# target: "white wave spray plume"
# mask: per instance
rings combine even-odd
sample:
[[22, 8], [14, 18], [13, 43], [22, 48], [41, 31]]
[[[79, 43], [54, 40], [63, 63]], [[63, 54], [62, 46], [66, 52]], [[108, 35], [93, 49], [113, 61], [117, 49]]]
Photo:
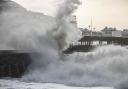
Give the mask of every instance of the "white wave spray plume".
[[[77, 33], [77, 28], [76, 28], [70, 24], [70, 22], [69, 18], [80, 2], [77, 0], [64, 0], [64, 1], [59, 3], [59, 7], [58, 12], [56, 15], [55, 21], [56, 23], [56, 27], [51, 29], [52, 30], [47, 31], [47, 37], [45, 34], [45, 43], [42, 43], [42, 48], [39, 47], [39, 50], [37, 50], [37, 54], [33, 54], [32, 56], [33, 60], [34, 58], [33, 63], [30, 68], [32, 71], [32, 75], [34, 75], [36, 75], [32, 77], [34, 78], [38, 77], [36, 76], [37, 72], [41, 74], [45, 72], [46, 68], [48, 67], [48, 68], [59, 63], [63, 58], [62, 59], [62, 54], [61, 52], [63, 48], [73, 40], [76, 39], [75, 37]], [[30, 75], [28, 75], [27, 78], [25, 76], [25, 79], [30, 79], [29, 78], [28, 76], [32, 76]], [[46, 44], [47, 44], [47, 47], [43, 45]], [[51, 44], [50, 46], [48, 45]], [[50, 41], [51, 43], [49, 43]], [[54, 46], [53, 44], [54, 42]], [[51, 41], [52, 39], [52, 42]]]
[[[31, 66], [29, 68], [29, 72], [28, 72], [23, 76], [21, 80], [23, 81], [32, 82], [59, 83], [70, 85], [83, 86], [94, 86], [99, 85], [110, 86], [117, 85], [117, 88], [122, 89], [128, 88], [127, 87], [128, 71], [127, 67], [128, 61], [128, 51], [126, 48], [119, 46], [109, 46], [101, 47], [96, 49], [92, 52], [86, 53], [75, 53], [68, 56], [64, 56], [60, 55], [61, 51], [68, 42], [71, 41], [73, 36], [71, 32], [75, 32], [74, 30], [75, 28], [71, 26], [68, 20], [68, 16], [74, 11], [79, 3], [79, 1], [75, 0], [65, 0], [61, 2], [60, 7], [62, 7], [58, 9], [59, 12], [57, 13], [56, 18], [49, 17], [39, 13], [27, 12], [24, 8], [20, 8], [18, 5], [16, 9], [12, 8], [8, 8], [8, 10], [3, 11], [0, 15], [0, 21], [3, 23], [0, 23], [0, 48], [3, 49], [11, 49], [29, 51], [33, 51], [33, 54], [31, 55], [33, 59]], [[18, 7], [21, 10], [19, 11]]]
[[[47, 66], [47, 67], [45, 70], [42, 65], [39, 69], [37, 69], [30, 74], [27, 75], [22, 78], [26, 80], [27, 81], [46, 82], [56, 83], [60, 83], [69, 85], [84, 86], [99, 86], [97, 85], [111, 86], [115, 85], [119, 80], [121, 81], [125, 79], [125, 77], [127, 77], [128, 70], [127, 69], [127, 53], [128, 53], [127, 49], [119, 46], [105, 46], [107, 47], [102, 47], [98, 49], [94, 50], [94, 52], [90, 53], [79, 53], [73, 54], [69, 56], [64, 56], [63, 58], [58, 55], [57, 59], [52, 57], [53, 61], [50, 60], [51, 65]], [[66, 0], [61, 6], [60, 11], [57, 15], [57, 29], [52, 30], [52, 35], [55, 39], [56, 41], [59, 45], [59, 49], [61, 49], [64, 47], [64, 43], [66, 43], [67, 39], [69, 40], [71, 38], [66, 38], [67, 36], [66, 32], [73, 30], [70, 27], [68, 20], [66, 19], [74, 10], [75, 7], [76, 9], [76, 4], [73, 3], [75, 3], [79, 4], [80, 3], [74, 0]], [[43, 65], [47, 64], [45, 61], [44, 64], [40, 63]], [[61, 60], [64, 59], [66, 60]], [[123, 56], [123, 60], [122, 58]]]

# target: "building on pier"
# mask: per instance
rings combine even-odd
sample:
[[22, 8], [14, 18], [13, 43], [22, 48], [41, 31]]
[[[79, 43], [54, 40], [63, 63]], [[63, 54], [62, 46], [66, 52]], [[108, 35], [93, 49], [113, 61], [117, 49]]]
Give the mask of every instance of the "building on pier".
[[96, 31], [91, 31], [86, 28], [81, 30], [82, 32], [82, 36], [102, 36], [102, 32]]
[[95, 48], [95, 47], [100, 46], [113, 44], [114, 45], [119, 45], [124, 46], [128, 45], [128, 29], [124, 29], [123, 31], [119, 30], [118, 30], [115, 28], [110, 28], [106, 27], [100, 32], [98, 32], [94, 31], [96, 32], [92, 31], [94, 32], [91, 31], [86, 28], [84, 29], [80, 29], [82, 32], [82, 36], [83, 36], [78, 42], [72, 43], [70, 44], [69, 48], [68, 48], [63, 52], [65, 53], [80, 52], [88, 52]]
[[115, 29], [117, 28], [108, 27], [106, 26], [103, 30], [99, 31], [92, 31], [86, 28], [84, 29], [80, 29], [82, 33], [82, 36], [97, 36], [102, 37], [100, 36], [105, 37], [128, 37], [128, 29], [124, 29], [123, 31], [119, 30]]
[[102, 36], [107, 37], [112, 37], [112, 32], [117, 31], [116, 28], [108, 27], [106, 26], [102, 31], [101, 29], [102, 35]]
[[122, 37], [127, 37], [128, 39], [128, 29], [124, 29], [122, 32]]

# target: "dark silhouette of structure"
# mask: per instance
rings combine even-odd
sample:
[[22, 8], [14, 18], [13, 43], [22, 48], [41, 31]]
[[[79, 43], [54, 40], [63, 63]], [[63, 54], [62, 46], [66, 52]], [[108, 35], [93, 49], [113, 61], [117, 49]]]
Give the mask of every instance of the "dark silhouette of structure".
[[[98, 46], [103, 45], [111, 45], [109, 44], [119, 45], [123, 46], [128, 45], [128, 38], [120, 37], [109, 37], [95, 36], [85, 36], [78, 41], [80, 44], [76, 45], [72, 44], [68, 47], [70, 48], [68, 48], [64, 51], [63, 52], [67, 54], [69, 53], [78, 52], [88, 52], [92, 50]], [[96, 45], [94, 45], [94, 41], [95, 42], [99, 43]], [[105, 41], [106, 44], [104, 44]]]
[[29, 54], [29, 53], [22, 52], [18, 52], [14, 50], [0, 50], [0, 77], [20, 77], [24, 74], [27, 69], [27, 68], [31, 62], [31, 58]]
[[[0, 77], [21, 77], [25, 72], [27, 68], [31, 61], [31, 58], [28, 52], [24, 52], [16, 50], [10, 50], [6, 49], [8, 50], [0, 50]], [[21, 6], [18, 4], [10, 0], [0, 0], [0, 15], [4, 13], [5, 12], [11, 12], [11, 14], [14, 10], [14, 12], [17, 11], [19, 10], [17, 9], [25, 11], [26, 9]], [[0, 22], [1, 24], [4, 20]]]

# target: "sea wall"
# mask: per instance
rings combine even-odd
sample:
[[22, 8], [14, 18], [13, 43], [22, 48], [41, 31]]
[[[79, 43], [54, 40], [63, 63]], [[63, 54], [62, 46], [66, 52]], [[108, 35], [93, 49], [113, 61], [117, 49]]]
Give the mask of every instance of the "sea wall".
[[21, 77], [25, 72], [26, 70], [27, 72], [27, 67], [29, 66], [31, 62], [31, 58], [29, 54], [30, 53], [26, 53], [18, 52], [19, 53], [12, 51], [14, 50], [1, 50], [0, 53], [0, 77]]

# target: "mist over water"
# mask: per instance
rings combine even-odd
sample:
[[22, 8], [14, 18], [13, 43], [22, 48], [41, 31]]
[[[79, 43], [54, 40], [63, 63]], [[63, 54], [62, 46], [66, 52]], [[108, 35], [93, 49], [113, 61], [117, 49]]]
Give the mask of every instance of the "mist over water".
[[128, 55], [128, 50], [124, 47], [111, 45], [100, 47], [97, 48], [91, 52], [87, 53], [74, 53], [70, 55], [65, 55], [61, 52], [67, 45], [68, 44], [76, 39], [77, 29], [70, 24], [69, 18], [70, 16], [74, 11], [80, 3], [78, 0], [63, 0], [63, 2], [61, 3], [55, 18], [43, 15], [43, 14], [31, 12], [26, 12], [26, 10], [22, 8], [22, 11], [17, 10], [16, 12], [14, 8], [10, 8], [9, 10], [3, 11], [0, 15], [0, 21], [2, 21], [2, 23], [0, 23], [0, 48], [3, 49], [7, 49], [22, 50], [34, 53], [31, 55], [32, 59], [32, 63], [29, 67], [28, 70], [29, 70], [21, 79], [22, 81], [29, 82], [34, 82], [53, 83], [70, 85], [75, 86], [110, 86], [119, 85], [118, 89], [119, 88], [127, 84], [128, 66], [128, 58], [127, 53]]

